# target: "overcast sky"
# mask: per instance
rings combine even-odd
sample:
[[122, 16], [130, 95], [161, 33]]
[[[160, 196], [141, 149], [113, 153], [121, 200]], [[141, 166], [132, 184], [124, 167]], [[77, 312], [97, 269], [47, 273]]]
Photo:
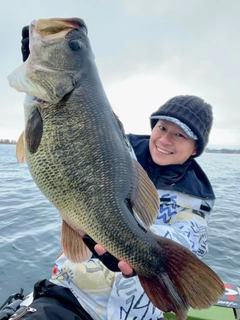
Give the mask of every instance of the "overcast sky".
[[0, 90], [1, 101], [0, 108], [0, 139], [17, 139], [24, 127], [23, 105], [24, 95], [9, 87], [7, 76], [22, 63], [20, 50], [21, 32], [22, 27], [39, 18], [66, 17], [78, 17], [83, 19], [88, 27], [89, 37], [96, 59], [97, 66], [107, 95], [114, 110], [124, 124], [125, 131], [140, 134], [150, 134], [149, 116], [162, 104], [173, 96], [181, 94], [190, 94], [200, 96], [213, 106], [214, 118], [214, 123], [210, 138], [209, 147], [214, 148], [240, 148], [240, 17], [240, 0], [73, 0], [43, 0], [39, 1], [27, 0], [23, 1], [15, 0], [1, 1], [0, 41], [1, 45]]

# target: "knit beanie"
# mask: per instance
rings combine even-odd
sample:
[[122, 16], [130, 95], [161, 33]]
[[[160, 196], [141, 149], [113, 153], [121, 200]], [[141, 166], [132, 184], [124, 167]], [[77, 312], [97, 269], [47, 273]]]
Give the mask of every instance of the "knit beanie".
[[[177, 96], [169, 100], [163, 105], [155, 112], [151, 115], [150, 120], [152, 130], [154, 126], [155, 126], [159, 119], [166, 119], [176, 123], [180, 125], [183, 130], [193, 139], [197, 140], [197, 154], [192, 157], [197, 157], [201, 155], [205, 148], [209, 140], [209, 136], [213, 121], [212, 106], [208, 104], [202, 99], [196, 96], [184, 95], [180, 95], [182, 96]], [[178, 121], [174, 121], [175, 118]], [[186, 127], [189, 130], [185, 130]]]

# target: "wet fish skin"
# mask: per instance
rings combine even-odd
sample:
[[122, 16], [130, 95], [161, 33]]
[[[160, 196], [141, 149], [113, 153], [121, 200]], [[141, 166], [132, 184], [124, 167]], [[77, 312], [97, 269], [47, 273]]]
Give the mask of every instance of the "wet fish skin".
[[[28, 166], [35, 182], [48, 199], [57, 207], [63, 220], [62, 241], [64, 252], [72, 261], [80, 261], [88, 257], [89, 252], [79, 236], [87, 234], [100, 243], [112, 254], [119, 259], [128, 261], [137, 273], [145, 291], [155, 306], [164, 311], [174, 311], [179, 320], [185, 319], [188, 307], [199, 308], [206, 308], [213, 304], [224, 291], [223, 283], [215, 273], [186, 248], [168, 239], [156, 236], [148, 228], [155, 219], [159, 205], [156, 190], [144, 171], [130, 153], [121, 127], [112, 110], [101, 83], [87, 34], [87, 29], [83, 20], [74, 19], [39, 19], [30, 29], [30, 55], [27, 61], [9, 77], [10, 84], [18, 90], [34, 97], [28, 101], [26, 108], [25, 150]], [[138, 213], [145, 226], [141, 226], [132, 213], [132, 209]]]

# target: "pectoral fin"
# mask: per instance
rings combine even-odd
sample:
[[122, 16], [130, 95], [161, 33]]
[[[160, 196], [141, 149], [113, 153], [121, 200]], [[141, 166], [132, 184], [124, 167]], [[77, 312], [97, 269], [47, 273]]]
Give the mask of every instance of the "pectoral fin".
[[24, 130], [19, 137], [16, 145], [16, 155], [17, 161], [21, 164], [25, 163], [25, 158], [24, 141]]

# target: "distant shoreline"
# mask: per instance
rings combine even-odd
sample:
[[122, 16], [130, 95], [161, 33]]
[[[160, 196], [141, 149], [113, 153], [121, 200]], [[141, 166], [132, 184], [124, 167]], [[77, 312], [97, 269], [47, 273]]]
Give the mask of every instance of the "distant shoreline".
[[1, 139], [0, 140], [0, 144], [11, 144], [16, 145], [17, 142], [15, 140]]
[[[240, 149], [224, 149], [226, 148], [218, 149], [214, 149], [206, 148], [205, 151], [207, 153], [213, 153], [230, 154], [240, 154]], [[0, 144], [6, 144], [15, 145], [18, 143], [14, 140], [2, 139], [0, 139]]]
[[226, 148], [220, 149], [212, 149], [206, 148], [205, 151], [207, 153], [214, 153], [229, 154], [240, 154], [240, 149], [224, 149]]

